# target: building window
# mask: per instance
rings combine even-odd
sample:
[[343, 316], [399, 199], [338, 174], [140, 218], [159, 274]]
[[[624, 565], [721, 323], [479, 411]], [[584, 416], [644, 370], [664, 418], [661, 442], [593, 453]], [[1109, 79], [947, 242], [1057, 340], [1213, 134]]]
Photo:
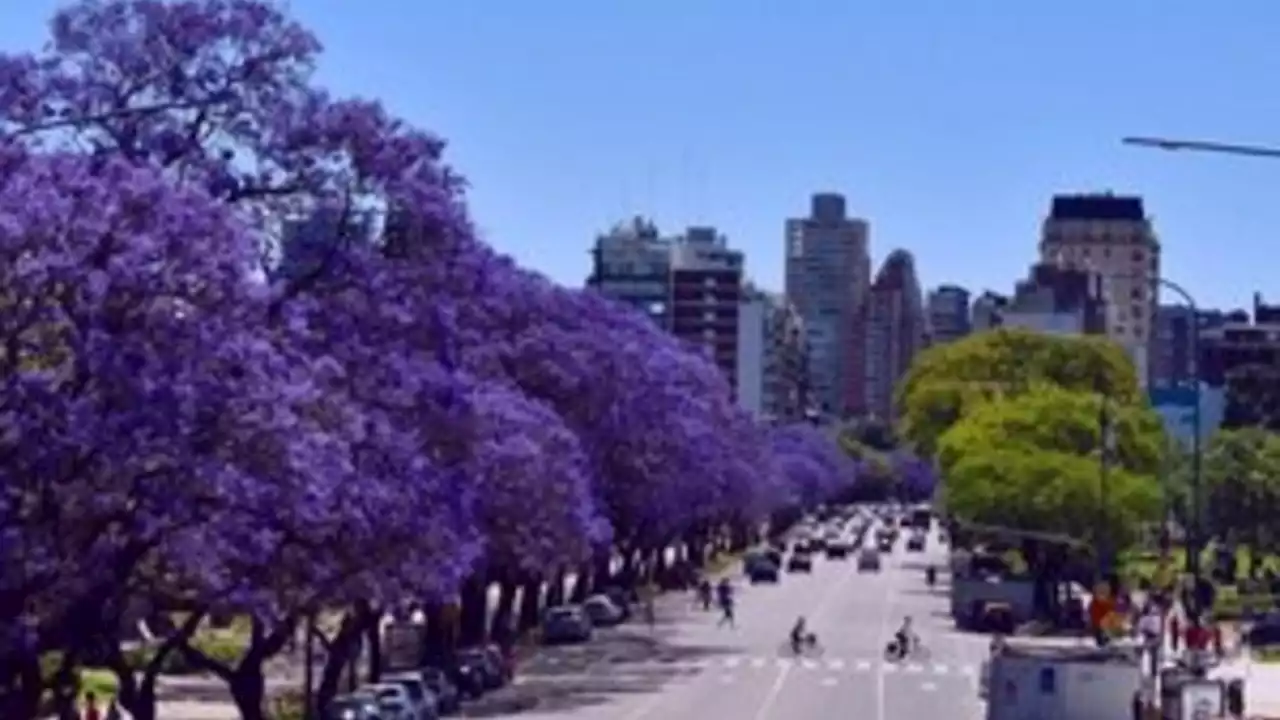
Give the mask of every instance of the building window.
[[1132, 289], [1130, 293], [1131, 299], [1135, 301], [1140, 301], [1144, 299], [1144, 292], [1142, 288], [1138, 287]]
[[716, 315], [714, 311], [710, 310], [706, 310], [703, 314], [703, 320], [706, 322], [712, 322], [716, 319]]
[[703, 337], [705, 341], [709, 342], [713, 342], [716, 338], [716, 331], [712, 328], [705, 328], [703, 331]]
[[703, 283], [704, 287], [709, 288], [714, 288], [716, 285], [716, 281], [714, 277], [709, 276], [704, 278]]
[[1139, 249], [1132, 250], [1132, 259], [1134, 263], [1140, 264], [1144, 262], [1145, 258], [1145, 254], [1143, 250]]

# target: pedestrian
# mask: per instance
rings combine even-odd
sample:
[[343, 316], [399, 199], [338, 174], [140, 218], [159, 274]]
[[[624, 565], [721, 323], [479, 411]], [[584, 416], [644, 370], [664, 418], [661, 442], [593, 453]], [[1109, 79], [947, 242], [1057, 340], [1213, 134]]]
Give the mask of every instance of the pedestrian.
[[86, 692], [84, 699], [84, 709], [82, 713], [82, 720], [103, 720], [102, 713], [99, 707], [95, 693], [91, 692]]
[[721, 600], [721, 608], [722, 614], [716, 626], [721, 627], [728, 625], [731, 629], [735, 628], [734, 603], [732, 596], [727, 596]]
[[1179, 652], [1181, 641], [1181, 625], [1179, 616], [1176, 614], [1171, 614], [1169, 621], [1169, 632], [1171, 648], [1174, 653]]

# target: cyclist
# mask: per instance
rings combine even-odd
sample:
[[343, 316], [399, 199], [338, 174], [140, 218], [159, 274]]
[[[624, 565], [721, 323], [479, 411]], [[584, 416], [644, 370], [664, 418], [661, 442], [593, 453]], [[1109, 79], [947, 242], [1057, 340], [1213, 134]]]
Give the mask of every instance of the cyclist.
[[918, 642], [912, 628], [912, 620], [911, 616], [906, 616], [894, 636], [900, 659], [906, 657]]
[[802, 650], [808, 639], [807, 626], [805, 616], [799, 616], [792, 628], [790, 637], [793, 650], [794, 653], [799, 654]]
[[929, 565], [926, 570], [926, 579], [927, 585], [931, 587], [935, 585], [936, 579], [936, 567], [933, 565]]

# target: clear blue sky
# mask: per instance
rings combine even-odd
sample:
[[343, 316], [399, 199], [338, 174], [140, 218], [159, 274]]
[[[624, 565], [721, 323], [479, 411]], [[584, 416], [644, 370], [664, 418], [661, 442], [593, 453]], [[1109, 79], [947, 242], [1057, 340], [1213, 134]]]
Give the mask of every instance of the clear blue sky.
[[[1280, 301], [1278, 248], [1280, 161], [1136, 150], [1119, 146], [1121, 135], [1163, 135], [1280, 144], [1280, 3], [1264, 0], [1205, 3], [1188, 0], [1078, 0], [1070, 3], [999, 0], [648, 0], [293, 0], [293, 7], [327, 44], [321, 79], [338, 91], [382, 98], [398, 113], [449, 138], [454, 162], [472, 180], [474, 213], [493, 244], [563, 283], [580, 284], [588, 269], [586, 250], [595, 233], [623, 216], [645, 212], [671, 231], [691, 223], [714, 223], [749, 253], [748, 270], [766, 286], [781, 286], [782, 219], [804, 211], [812, 190], [845, 192], [854, 211], [872, 221], [872, 253], [877, 262], [896, 246], [913, 251], [925, 284], [948, 282], [1007, 291], [1034, 257], [1039, 222], [1054, 191], [1110, 190], [1145, 194], [1163, 240], [1166, 276], [1188, 286], [1206, 306], [1244, 306], [1256, 289]], [[0, 48], [35, 47], [54, 1], [4, 0]]]

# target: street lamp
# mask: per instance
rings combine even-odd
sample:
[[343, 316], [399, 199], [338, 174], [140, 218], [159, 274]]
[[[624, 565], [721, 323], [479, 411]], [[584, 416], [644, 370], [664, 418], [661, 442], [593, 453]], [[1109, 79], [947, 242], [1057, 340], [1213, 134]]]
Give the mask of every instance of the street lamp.
[[1190, 140], [1153, 137], [1126, 137], [1121, 139], [1124, 145], [1169, 151], [1189, 151], [1275, 159], [1280, 157], [1280, 148], [1252, 145], [1225, 143], [1213, 141]]

